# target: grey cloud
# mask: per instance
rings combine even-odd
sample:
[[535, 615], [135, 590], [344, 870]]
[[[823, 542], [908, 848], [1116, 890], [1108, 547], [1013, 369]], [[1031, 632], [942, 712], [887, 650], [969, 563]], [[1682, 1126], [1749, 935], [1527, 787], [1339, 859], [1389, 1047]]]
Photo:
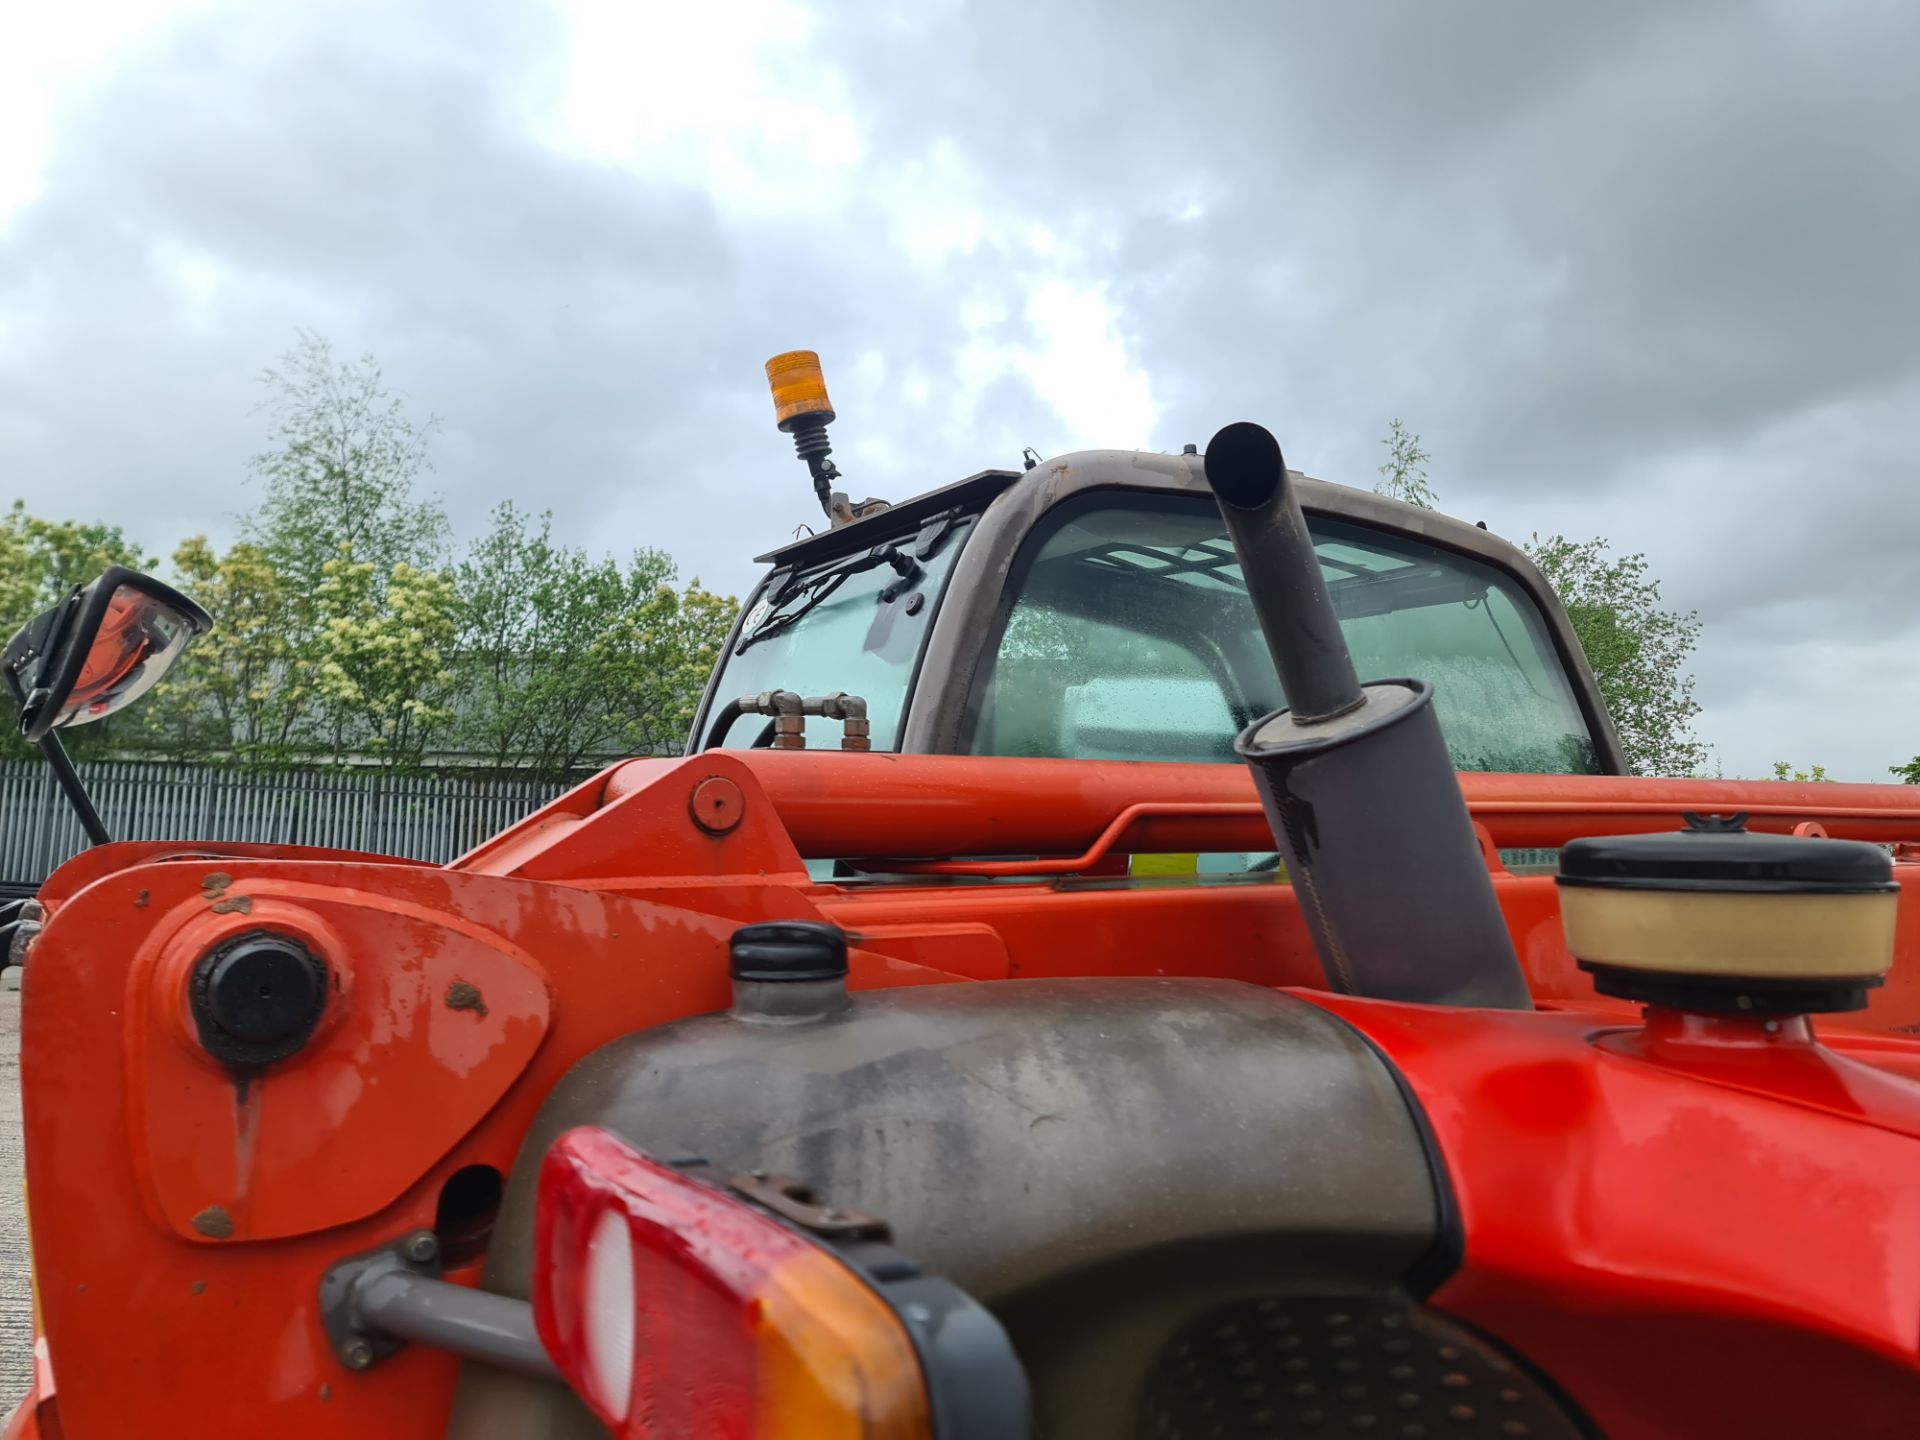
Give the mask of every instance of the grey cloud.
[[[1704, 730], [1735, 769], [1753, 773], [1786, 741], [1862, 778], [1912, 751], [1888, 657], [1920, 642], [1903, 597], [1920, 516], [1906, 419], [1920, 393], [1920, 276], [1908, 257], [1920, 218], [1920, 92], [1908, 74], [1920, 27], [1913, 7], [1720, 0], [1604, 6], [994, 3], [824, 8], [814, 39], [785, 57], [793, 83], [844, 81], [869, 155], [847, 196], [758, 225], [731, 222], [701, 189], [558, 154], [530, 136], [526, 115], [557, 84], [553, 30], [534, 8], [504, 4], [251, 9], [172, 34], [134, 59], [65, 130], [44, 199], [0, 235], [0, 467], [33, 505], [123, 516], [157, 547], [242, 505], [244, 458], [258, 442], [251, 377], [303, 324], [380, 355], [395, 383], [445, 419], [434, 478], [469, 531], [499, 498], [553, 506], [564, 532], [599, 545], [662, 543], [711, 584], [744, 585], [747, 556], [808, 520], [805, 481], [768, 425], [759, 362], [798, 343], [828, 356], [854, 490], [897, 496], [1054, 443], [1060, 421], [1024, 379], [1002, 376], [967, 404], [956, 397], [955, 354], [967, 339], [1026, 346], [1024, 227], [1044, 222], [1106, 286], [1162, 412], [1155, 442], [1171, 449], [1237, 417], [1274, 424], [1294, 462], [1332, 479], [1371, 483], [1386, 419], [1399, 414], [1426, 437], [1444, 503], [1506, 532], [1599, 533], [1650, 555], [1673, 603], [1701, 610]], [[928, 269], [894, 243], [878, 185], [945, 145], [980, 184], [987, 238]], [[1817, 735], [1770, 705], [1780, 676], [1800, 675], [1848, 698]], [[962, 302], [1000, 300], [1006, 319], [968, 332]], [[635, 55], [634, 84], [683, 56]], [[910, 373], [933, 381], [924, 400], [902, 392]], [[196, 300], [194, 265], [219, 279]]]
[[[66, 131], [45, 198], [0, 235], [0, 300], [9, 315], [9, 349], [0, 358], [0, 402], [9, 478], [36, 508], [110, 515], [158, 549], [245, 506], [244, 459], [260, 443], [254, 377], [305, 326], [380, 357], [394, 386], [443, 419], [431, 477], [469, 532], [498, 499], [553, 506], [565, 534], [602, 546], [661, 544], [709, 583], [739, 588], [752, 577], [747, 558], [809, 518], [810, 488], [772, 424], [758, 366], [772, 352], [808, 343], [835, 357], [883, 346], [895, 371], [922, 362], [945, 376], [953, 346], [946, 294], [915, 294], [897, 256], [855, 257], [848, 249], [849, 218], [824, 213], [755, 235], [726, 231], [703, 192], [555, 153], [528, 135], [516, 81], [550, 68], [552, 35], [504, 20], [516, 7], [440, 7], [438, 29], [412, 13], [368, 5], [354, 23], [294, 21], [257, 12], [188, 29], [123, 73]], [[937, 449], [956, 422], [935, 399], [915, 408], [849, 392], [836, 374], [848, 445], [869, 434], [921, 437]], [[977, 443], [958, 439], [911, 469], [916, 488], [988, 463]], [[176, 272], [200, 262], [218, 281], [202, 304]], [[891, 476], [853, 476], [854, 487], [889, 494]], [[1000, 417], [1016, 427], [1033, 419], [1031, 396]], [[1018, 456], [1000, 436], [992, 464]]]
[[[1920, 500], [1912, 483], [1911, 401], [1920, 396], [1920, 277], [1910, 253], [1920, 222], [1920, 93], [1909, 76], [1920, 20], [1910, 6], [1696, 3], [1575, 8], [1496, 5], [955, 7], [933, 43], [958, 60], [930, 98], [903, 58], [848, 17], [835, 39], [861, 58], [860, 86], [896, 146], [957, 134], [1001, 185], [1107, 237], [1134, 344], [1166, 407], [1167, 443], [1244, 414], [1274, 423], [1297, 463], [1350, 484], [1371, 482], [1385, 419], [1400, 414], [1426, 436], [1445, 503], [1507, 532], [1599, 533], [1651, 557], [1671, 603], [1702, 612], [1704, 730], [1736, 770], [1761, 773], [1773, 732], [1819, 741], [1812, 757], [1866, 779], [1919, 746], [1890, 669], [1868, 659], [1920, 644], [1907, 600]], [[1781, 680], [1815, 676], [1835, 702], [1811, 727]], [[1019, 81], [1011, 103], [981, 111], [960, 102], [990, 78]], [[1176, 219], [1191, 196], [1205, 197], [1199, 218]]]
[[[1490, 485], [1527, 483], [1544, 470], [1597, 483], [1636, 448], [1714, 436], [1912, 369], [1911, 334], [1920, 288], [1906, 253], [1920, 211], [1919, 94], [1907, 81], [1920, 15], [1890, 5], [1837, 15], [1828, 7], [1709, 4], [1563, 8], [1495, 6], [948, 6], [942, 28], [884, 41], [846, 10], [833, 40], [861, 59], [855, 92], [875, 108], [875, 132], [906, 148], [935, 133], [961, 136], [1006, 197], [1085, 217], [1118, 238], [1143, 359], [1183, 405], [1280, 404], [1312, 417], [1383, 408], [1392, 389], [1425, 414], [1467, 408], [1455, 461]], [[1177, 226], [1165, 215], [1189, 185], [1220, 194], [1202, 221]], [[908, 56], [920, 46], [954, 58], [930, 82]], [[1009, 103], [965, 103], [999, 83]]]

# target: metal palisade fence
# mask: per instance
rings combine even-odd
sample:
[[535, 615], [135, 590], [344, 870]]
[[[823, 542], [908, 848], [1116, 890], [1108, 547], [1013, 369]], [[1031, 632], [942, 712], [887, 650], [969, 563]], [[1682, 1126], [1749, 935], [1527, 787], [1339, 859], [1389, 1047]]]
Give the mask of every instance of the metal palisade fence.
[[[107, 761], [78, 765], [113, 838], [243, 842], [334, 847], [440, 862], [451, 860], [561, 794], [567, 785], [526, 779], [475, 778], [455, 773], [408, 775], [323, 769], [251, 772], [208, 765]], [[47, 766], [36, 759], [0, 761], [0, 882], [13, 891], [40, 883], [58, 865], [85, 847], [85, 836]]]

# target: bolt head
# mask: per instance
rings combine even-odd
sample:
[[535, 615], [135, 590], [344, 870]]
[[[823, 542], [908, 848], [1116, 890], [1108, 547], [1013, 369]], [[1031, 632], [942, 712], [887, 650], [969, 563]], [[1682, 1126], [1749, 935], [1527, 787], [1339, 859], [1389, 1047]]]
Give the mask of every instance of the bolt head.
[[353, 1339], [344, 1348], [342, 1358], [348, 1367], [355, 1370], [365, 1369], [372, 1364], [374, 1356], [371, 1344], [366, 1339]]
[[689, 810], [692, 820], [699, 829], [712, 836], [725, 835], [737, 828], [744, 816], [745, 798], [738, 785], [731, 779], [724, 776], [707, 776], [696, 785], [690, 795]]
[[437, 1238], [431, 1231], [416, 1231], [406, 1239], [404, 1252], [407, 1259], [417, 1264], [426, 1264], [431, 1262], [438, 1256], [439, 1246]]

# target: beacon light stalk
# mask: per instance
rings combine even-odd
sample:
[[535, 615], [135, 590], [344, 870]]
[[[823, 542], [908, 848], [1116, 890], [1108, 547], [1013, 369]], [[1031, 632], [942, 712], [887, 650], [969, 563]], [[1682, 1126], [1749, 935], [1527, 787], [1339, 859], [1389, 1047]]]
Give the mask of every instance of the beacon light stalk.
[[[709, 1181], [705, 1169], [664, 1164], [603, 1129], [583, 1127], [560, 1136], [543, 1160], [537, 1205], [534, 1309], [540, 1337], [569, 1383], [614, 1435], [643, 1440], [971, 1440], [1027, 1433], [1025, 1380], [996, 1322], [945, 1282], [924, 1278], [884, 1243], [865, 1247], [887, 1257], [879, 1280], [859, 1267], [859, 1245], [836, 1247]], [[945, 1331], [968, 1341], [958, 1352]], [[980, 1410], [981, 1394], [998, 1401]]]

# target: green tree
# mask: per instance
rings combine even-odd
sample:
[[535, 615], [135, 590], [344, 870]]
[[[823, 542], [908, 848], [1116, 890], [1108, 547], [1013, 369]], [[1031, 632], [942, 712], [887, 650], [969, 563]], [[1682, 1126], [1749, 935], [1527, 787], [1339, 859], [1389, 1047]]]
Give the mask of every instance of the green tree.
[[297, 344], [260, 378], [269, 393], [261, 408], [269, 418], [271, 447], [254, 457], [251, 470], [264, 489], [258, 509], [244, 521], [245, 536], [265, 551], [295, 595], [317, 598], [327, 569], [347, 546], [358, 562], [372, 565], [381, 582], [401, 563], [433, 569], [445, 556], [450, 527], [443, 507], [436, 500], [416, 500], [412, 491], [428, 463], [428, 441], [439, 425], [433, 417], [416, 424], [402, 400], [387, 391], [382, 370], [371, 354], [351, 363], [336, 360], [327, 340], [302, 331]]
[[339, 555], [325, 566], [319, 597], [326, 620], [317, 645], [316, 690], [336, 762], [363, 752], [387, 768], [418, 768], [434, 730], [452, 717], [452, 653], [457, 631], [454, 578], [400, 561], [383, 577], [371, 562], [358, 561], [344, 544]]
[[191, 645], [139, 712], [158, 744], [182, 756], [219, 755], [249, 764], [284, 763], [296, 757], [296, 738], [311, 719], [315, 698], [312, 665], [295, 665], [296, 608], [292, 591], [262, 546], [242, 540], [222, 555], [202, 536], [183, 541], [173, 554], [173, 580], [215, 616], [214, 630]]
[[1419, 436], [1407, 430], [1400, 419], [1390, 421], [1389, 434], [1381, 441], [1389, 450], [1389, 459], [1378, 468], [1383, 480], [1374, 487], [1376, 493], [1425, 509], [1435, 509], [1436, 496], [1427, 479], [1426, 465], [1431, 456], [1421, 448]]
[[[0, 646], [30, 619], [60, 602], [75, 585], [90, 582], [110, 565], [117, 564], [140, 570], [151, 569], [153, 562], [117, 527], [86, 522], [49, 520], [29, 514], [18, 499], [0, 519]], [[83, 758], [125, 745], [131, 722], [122, 714], [63, 733], [67, 748]], [[30, 752], [18, 738], [11, 696], [1, 694], [0, 756], [21, 756]]]
[[737, 598], [704, 589], [696, 576], [674, 596], [671, 612], [661, 625], [667, 639], [664, 658], [671, 663], [656, 679], [657, 700], [631, 732], [643, 753], [682, 745], [691, 729], [699, 704], [741, 607]]
[[[1658, 582], [1649, 578], [1645, 555], [1614, 556], [1604, 538], [1575, 542], [1557, 534], [1544, 540], [1535, 533], [1525, 548], [1559, 597], [1585, 653], [1633, 774], [1680, 776], [1699, 774], [1707, 762], [1707, 751], [1691, 729], [1700, 707], [1694, 696], [1695, 680], [1685, 667], [1699, 640], [1698, 615], [1662, 608]], [[1427, 480], [1426, 465], [1431, 457], [1399, 419], [1394, 419], [1383, 442], [1390, 452], [1375, 492], [1427, 509], [1436, 508], [1437, 495]]]
[[176, 577], [216, 616], [216, 631], [191, 651], [150, 711], [149, 726], [172, 745], [220, 752], [245, 762], [279, 764], [328, 755], [338, 762], [365, 752], [387, 765], [415, 765], [448, 706], [438, 677], [450, 668], [450, 581], [444, 573], [450, 525], [438, 501], [416, 499], [415, 484], [426, 467], [434, 420], [415, 423], [403, 401], [389, 393], [376, 360], [338, 361], [324, 338], [302, 331], [296, 344], [262, 375], [270, 443], [250, 464], [261, 491], [257, 508], [241, 518], [242, 539], [222, 557], [203, 538], [186, 542], [175, 555]]
[[1631, 770], [1639, 775], [1689, 776], [1705, 766], [1707, 753], [1692, 732], [1692, 722], [1699, 712], [1694, 678], [1684, 667], [1697, 644], [1700, 628], [1697, 615], [1663, 609], [1658, 582], [1650, 579], [1644, 554], [1614, 556], [1605, 540], [1571, 541], [1557, 534], [1542, 540], [1536, 533], [1526, 547], [1568, 613], [1617, 730]]
[[74, 585], [89, 582], [111, 564], [145, 570], [154, 563], [118, 527], [73, 521], [51, 521], [28, 514], [23, 501], [17, 500], [0, 520], [0, 627], [6, 631], [0, 638], [2, 644], [25, 622], [60, 601]]
[[[263, 376], [271, 443], [251, 461], [260, 503], [240, 520], [241, 539], [223, 553], [200, 535], [174, 550], [172, 579], [214, 613], [216, 623], [137, 710], [76, 733], [83, 752], [134, 742], [151, 752], [275, 766], [324, 759], [412, 768], [451, 746], [477, 753], [499, 768], [564, 775], [614, 754], [669, 749], [682, 741], [737, 607], [734, 600], [678, 582], [669, 556], [643, 548], [624, 562], [553, 543], [547, 516], [535, 524], [508, 505], [455, 573], [444, 507], [415, 495], [435, 421], [415, 422], [371, 357], [341, 363], [324, 339], [306, 332]], [[20, 624], [110, 563], [154, 568], [114, 527], [38, 520], [18, 504], [0, 519], [0, 623]]]
[[1827, 783], [1831, 780], [1824, 767], [1818, 764], [1814, 765], [1808, 770], [1800, 770], [1783, 761], [1776, 761], [1773, 767], [1773, 778], [1777, 781], [1790, 781], [1798, 783]]
[[684, 737], [715, 659], [732, 622], [737, 602], [702, 590], [696, 582], [677, 590], [672, 560], [659, 550], [636, 550], [625, 563], [554, 542], [550, 514], [532, 518], [508, 503], [495, 510], [491, 530], [473, 548], [458, 572], [463, 748], [501, 769], [522, 768], [560, 778], [616, 753], [647, 753], [677, 745]]
[[1904, 765], [1891, 767], [1889, 773], [1900, 779], [1903, 783], [1920, 785], [1920, 756], [1916, 756]]

